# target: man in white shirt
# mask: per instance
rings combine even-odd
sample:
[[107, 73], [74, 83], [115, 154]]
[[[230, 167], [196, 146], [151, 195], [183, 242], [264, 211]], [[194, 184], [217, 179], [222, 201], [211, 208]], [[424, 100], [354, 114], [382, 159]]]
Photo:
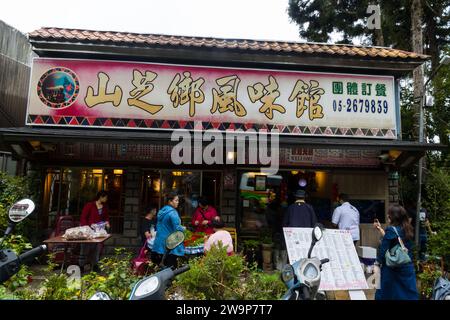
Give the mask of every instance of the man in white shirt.
[[359, 228], [360, 220], [360, 215], [358, 210], [348, 202], [349, 198], [347, 194], [341, 193], [338, 198], [341, 205], [334, 210], [332, 218], [332, 222], [334, 226], [342, 230], [349, 230], [352, 236], [353, 241], [355, 245], [360, 239], [360, 232]]

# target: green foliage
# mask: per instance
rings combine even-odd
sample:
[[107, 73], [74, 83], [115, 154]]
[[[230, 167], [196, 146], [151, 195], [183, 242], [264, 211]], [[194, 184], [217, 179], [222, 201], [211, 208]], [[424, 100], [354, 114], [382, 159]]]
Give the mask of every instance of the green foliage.
[[273, 244], [273, 239], [271, 229], [266, 229], [262, 231], [260, 235], [260, 240], [262, 244]]
[[31, 278], [32, 274], [32, 273], [26, 265], [22, 265], [20, 268], [18, 273], [17, 273], [4, 283], [3, 286], [10, 292], [14, 292], [20, 288], [25, 287], [29, 282]]
[[430, 235], [428, 245], [428, 250], [431, 255], [443, 257], [448, 267], [450, 263], [450, 196], [450, 173], [442, 169], [434, 168], [429, 174], [426, 183], [426, 194], [424, 198], [424, 207], [428, 210], [433, 231], [436, 231], [436, 235]]
[[17, 235], [13, 234], [14, 235], [10, 235], [4, 239], [2, 246], [3, 248], [7, 248], [12, 250], [18, 255], [30, 249], [32, 249], [32, 245], [29, 243], [25, 237], [21, 235]]
[[259, 248], [260, 242], [260, 241], [252, 239], [248, 239], [250, 240], [245, 240], [243, 241], [244, 249], [248, 250], [255, 249]]
[[[339, 43], [352, 43], [354, 38], [361, 38], [366, 44], [377, 45], [375, 31], [367, 29], [366, 24], [367, 18], [372, 14], [366, 13], [369, 4], [376, 3], [368, 0], [291, 0], [287, 9], [290, 20], [299, 26], [299, 35], [309, 41], [320, 42], [328, 42], [331, 38], [333, 31], [341, 33], [343, 38]], [[380, 0], [376, 2], [380, 5], [381, 13], [381, 26], [384, 45], [411, 51], [411, 5], [412, 1], [408, 0], [393, 1], [389, 0]], [[428, 0], [427, 5], [423, 5], [424, 39], [426, 45], [445, 44], [449, 37], [449, 24], [448, 9], [450, 1], [446, 0]]]
[[[29, 193], [29, 186], [27, 178], [23, 177], [10, 176], [4, 172], [0, 172], [0, 229], [2, 230], [6, 229], [8, 222], [8, 211], [11, 206], [17, 201], [21, 199], [26, 197]], [[23, 224], [18, 225], [19, 231]]]
[[87, 275], [83, 276], [82, 280], [81, 299], [87, 299], [97, 291], [103, 291], [109, 294], [112, 299], [124, 300], [128, 299], [130, 293], [133, 286], [140, 278], [133, 273], [129, 263], [133, 255], [124, 248], [116, 248], [114, 256], [104, 258], [99, 263], [101, 271], [106, 276], [99, 275], [93, 272]]
[[280, 298], [286, 290], [285, 284], [281, 281], [280, 273], [277, 272], [272, 274], [269, 274], [256, 271], [252, 271], [247, 278], [244, 284], [245, 289], [244, 300], [275, 300]]
[[69, 285], [67, 274], [53, 274], [44, 281], [43, 287], [39, 290], [38, 295], [36, 298], [40, 300], [77, 300], [78, 298], [79, 290]]
[[6, 289], [7, 288], [2, 285], [0, 285], [0, 300], [11, 300], [15, 299], [15, 296]]
[[186, 299], [205, 299], [209, 300], [222, 299], [228, 300], [239, 299], [278, 299], [285, 290], [284, 285], [281, 281], [278, 274], [267, 275], [257, 271], [255, 267], [249, 268], [246, 264], [244, 258], [240, 255], [227, 256], [225, 247], [220, 246], [213, 246], [206, 256], [189, 261], [190, 271], [180, 275], [174, 283], [175, 287], [179, 288]]
[[[56, 264], [54, 263], [52, 255], [49, 255], [49, 260], [46, 272], [45, 279], [39, 288], [33, 289], [28, 286], [15, 290], [10, 287], [4, 287], [0, 286], [0, 297], [11, 297], [29, 300], [84, 300], [89, 299], [96, 291], [103, 291], [109, 294], [111, 298], [121, 300], [128, 299], [130, 293], [133, 285], [139, 280], [138, 276], [134, 275], [130, 266], [130, 262], [131, 254], [121, 247], [115, 251], [115, 255], [111, 257], [106, 257], [99, 262], [102, 274], [91, 272], [85, 275], [79, 280], [73, 280], [66, 274], [55, 273]], [[24, 277], [25, 273], [18, 275]]]
[[422, 273], [418, 274], [417, 278], [419, 279], [420, 287], [419, 285], [420, 294], [423, 300], [424, 299], [429, 300], [431, 297], [434, 285], [435, 282], [437, 278], [441, 276], [442, 273], [438, 270], [435, 270], [435, 267], [432, 265], [425, 265], [423, 269]]
[[242, 257], [238, 255], [228, 256], [224, 247], [220, 243], [219, 246], [212, 246], [207, 255], [201, 258], [191, 260], [189, 264], [191, 269], [187, 272], [179, 276], [176, 282], [183, 290], [184, 296], [189, 299], [229, 299], [238, 298], [240, 294], [236, 289], [240, 287], [240, 281], [239, 277], [245, 270], [245, 263]]
[[428, 211], [430, 218], [432, 222], [450, 219], [450, 171], [439, 168], [433, 168], [427, 175], [427, 179], [425, 188], [426, 194], [425, 192], [424, 206]]

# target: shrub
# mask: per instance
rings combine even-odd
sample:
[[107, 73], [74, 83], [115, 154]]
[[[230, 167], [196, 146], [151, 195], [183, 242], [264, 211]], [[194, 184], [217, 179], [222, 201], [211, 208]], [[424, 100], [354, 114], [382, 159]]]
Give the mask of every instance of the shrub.
[[247, 278], [245, 284], [246, 289], [245, 294], [243, 298], [246, 300], [268, 300], [279, 299], [283, 294], [286, 290], [286, 288], [280, 277], [280, 273], [276, 272], [272, 274], [268, 274], [256, 271], [252, 271]]
[[185, 297], [189, 299], [236, 299], [241, 294], [234, 288], [238, 288], [240, 284], [239, 277], [245, 270], [245, 262], [240, 255], [227, 256], [226, 249], [220, 243], [219, 246], [212, 246], [207, 255], [190, 261], [189, 264], [191, 269], [187, 272], [180, 275], [175, 284], [181, 288]]
[[[27, 178], [23, 177], [10, 176], [4, 172], [0, 172], [0, 229], [6, 229], [8, 222], [8, 211], [11, 206], [17, 201], [21, 199], [26, 197], [29, 193], [29, 186]], [[18, 226], [19, 231], [24, 225], [23, 223]]]
[[450, 173], [441, 169], [433, 169], [428, 176], [426, 187], [426, 195], [424, 203], [424, 207], [428, 210], [432, 227], [432, 229], [438, 233], [429, 237], [428, 249], [431, 255], [443, 257], [448, 269], [450, 261], [450, 189]]
[[116, 248], [114, 256], [102, 259], [99, 263], [101, 271], [105, 276], [92, 272], [82, 277], [81, 283], [82, 283], [80, 298], [83, 299], [88, 299], [97, 291], [104, 291], [113, 299], [126, 300], [130, 295], [133, 285], [141, 278], [134, 274], [130, 266], [130, 262], [132, 254], [123, 248]]
[[209, 300], [222, 299], [228, 300], [241, 299], [278, 299], [285, 290], [284, 285], [280, 279], [279, 274], [273, 274], [271, 275], [256, 271], [255, 267], [249, 268], [246, 264], [244, 258], [239, 254], [228, 256], [224, 247], [220, 245], [218, 246], [213, 246], [209, 252], [203, 257], [194, 259], [189, 262], [190, 270], [180, 275], [173, 285], [180, 289], [184, 297], [188, 299], [205, 299]]
[[432, 297], [431, 296], [436, 279], [441, 276], [441, 272], [438, 270], [436, 270], [435, 266], [431, 264], [425, 264], [423, 267], [423, 271], [417, 276], [419, 280], [420, 285], [419, 287], [421, 298], [424, 299], [428, 300]]

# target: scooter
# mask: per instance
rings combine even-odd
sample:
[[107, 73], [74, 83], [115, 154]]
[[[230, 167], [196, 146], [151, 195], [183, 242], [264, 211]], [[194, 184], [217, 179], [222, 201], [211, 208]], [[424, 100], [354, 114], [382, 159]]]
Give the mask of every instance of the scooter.
[[[165, 291], [170, 285], [172, 279], [176, 276], [189, 270], [190, 269], [189, 265], [186, 265], [174, 270], [168, 267], [157, 273], [148, 277], [143, 278], [135, 284], [130, 295], [129, 300], [165, 300]], [[161, 266], [164, 267], [164, 264], [167, 253], [181, 244], [184, 240], [184, 233], [180, 231], [175, 231], [174, 233], [170, 234], [166, 240], [166, 252], [162, 259]], [[108, 294], [104, 292], [97, 292], [88, 300], [111, 300]]]
[[[21, 265], [32, 260], [47, 250], [46, 245], [40, 245], [18, 256], [10, 249], [1, 249], [0, 252], [0, 284], [4, 283], [19, 271]], [[9, 222], [1, 242], [0, 247], [1, 248], [5, 239], [13, 230], [16, 224], [23, 220], [34, 211], [35, 205], [33, 201], [29, 199], [22, 199], [14, 204], [8, 211]]]
[[317, 223], [312, 232], [312, 239], [307, 258], [303, 258], [290, 265], [289, 263], [283, 267], [281, 274], [282, 281], [284, 282], [288, 289], [287, 291], [281, 300], [321, 300], [325, 299], [325, 295], [321, 293], [318, 293], [321, 277], [322, 265], [330, 261], [327, 259], [320, 260], [316, 257], [311, 258], [312, 251], [315, 245], [323, 236], [323, 226]]

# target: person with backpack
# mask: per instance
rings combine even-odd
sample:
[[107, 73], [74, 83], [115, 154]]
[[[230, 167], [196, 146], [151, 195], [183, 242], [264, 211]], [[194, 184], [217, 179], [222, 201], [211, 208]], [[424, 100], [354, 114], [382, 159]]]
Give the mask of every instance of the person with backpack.
[[209, 235], [215, 232], [212, 225], [212, 221], [220, 219], [217, 212], [215, 208], [210, 205], [209, 204], [206, 198], [200, 198], [198, 202], [199, 205], [193, 215], [192, 219], [192, 223], [195, 232], [203, 232]]
[[[389, 226], [384, 231], [378, 221], [374, 223], [375, 228], [378, 229], [383, 237], [378, 252], [377, 260], [375, 265], [381, 268], [380, 288], [376, 291], [375, 300], [418, 300], [419, 295], [416, 284], [416, 277], [413, 262], [412, 252], [414, 231], [407, 214], [406, 210], [400, 205], [394, 205], [389, 208], [388, 215]], [[387, 254], [395, 256], [395, 251], [400, 249], [397, 245], [407, 248], [408, 261], [402, 261], [396, 264], [388, 260]]]
[[317, 218], [313, 207], [305, 202], [306, 194], [305, 190], [297, 190], [295, 194], [296, 201], [288, 207], [285, 213], [283, 220], [283, 227], [313, 228], [317, 222]]

